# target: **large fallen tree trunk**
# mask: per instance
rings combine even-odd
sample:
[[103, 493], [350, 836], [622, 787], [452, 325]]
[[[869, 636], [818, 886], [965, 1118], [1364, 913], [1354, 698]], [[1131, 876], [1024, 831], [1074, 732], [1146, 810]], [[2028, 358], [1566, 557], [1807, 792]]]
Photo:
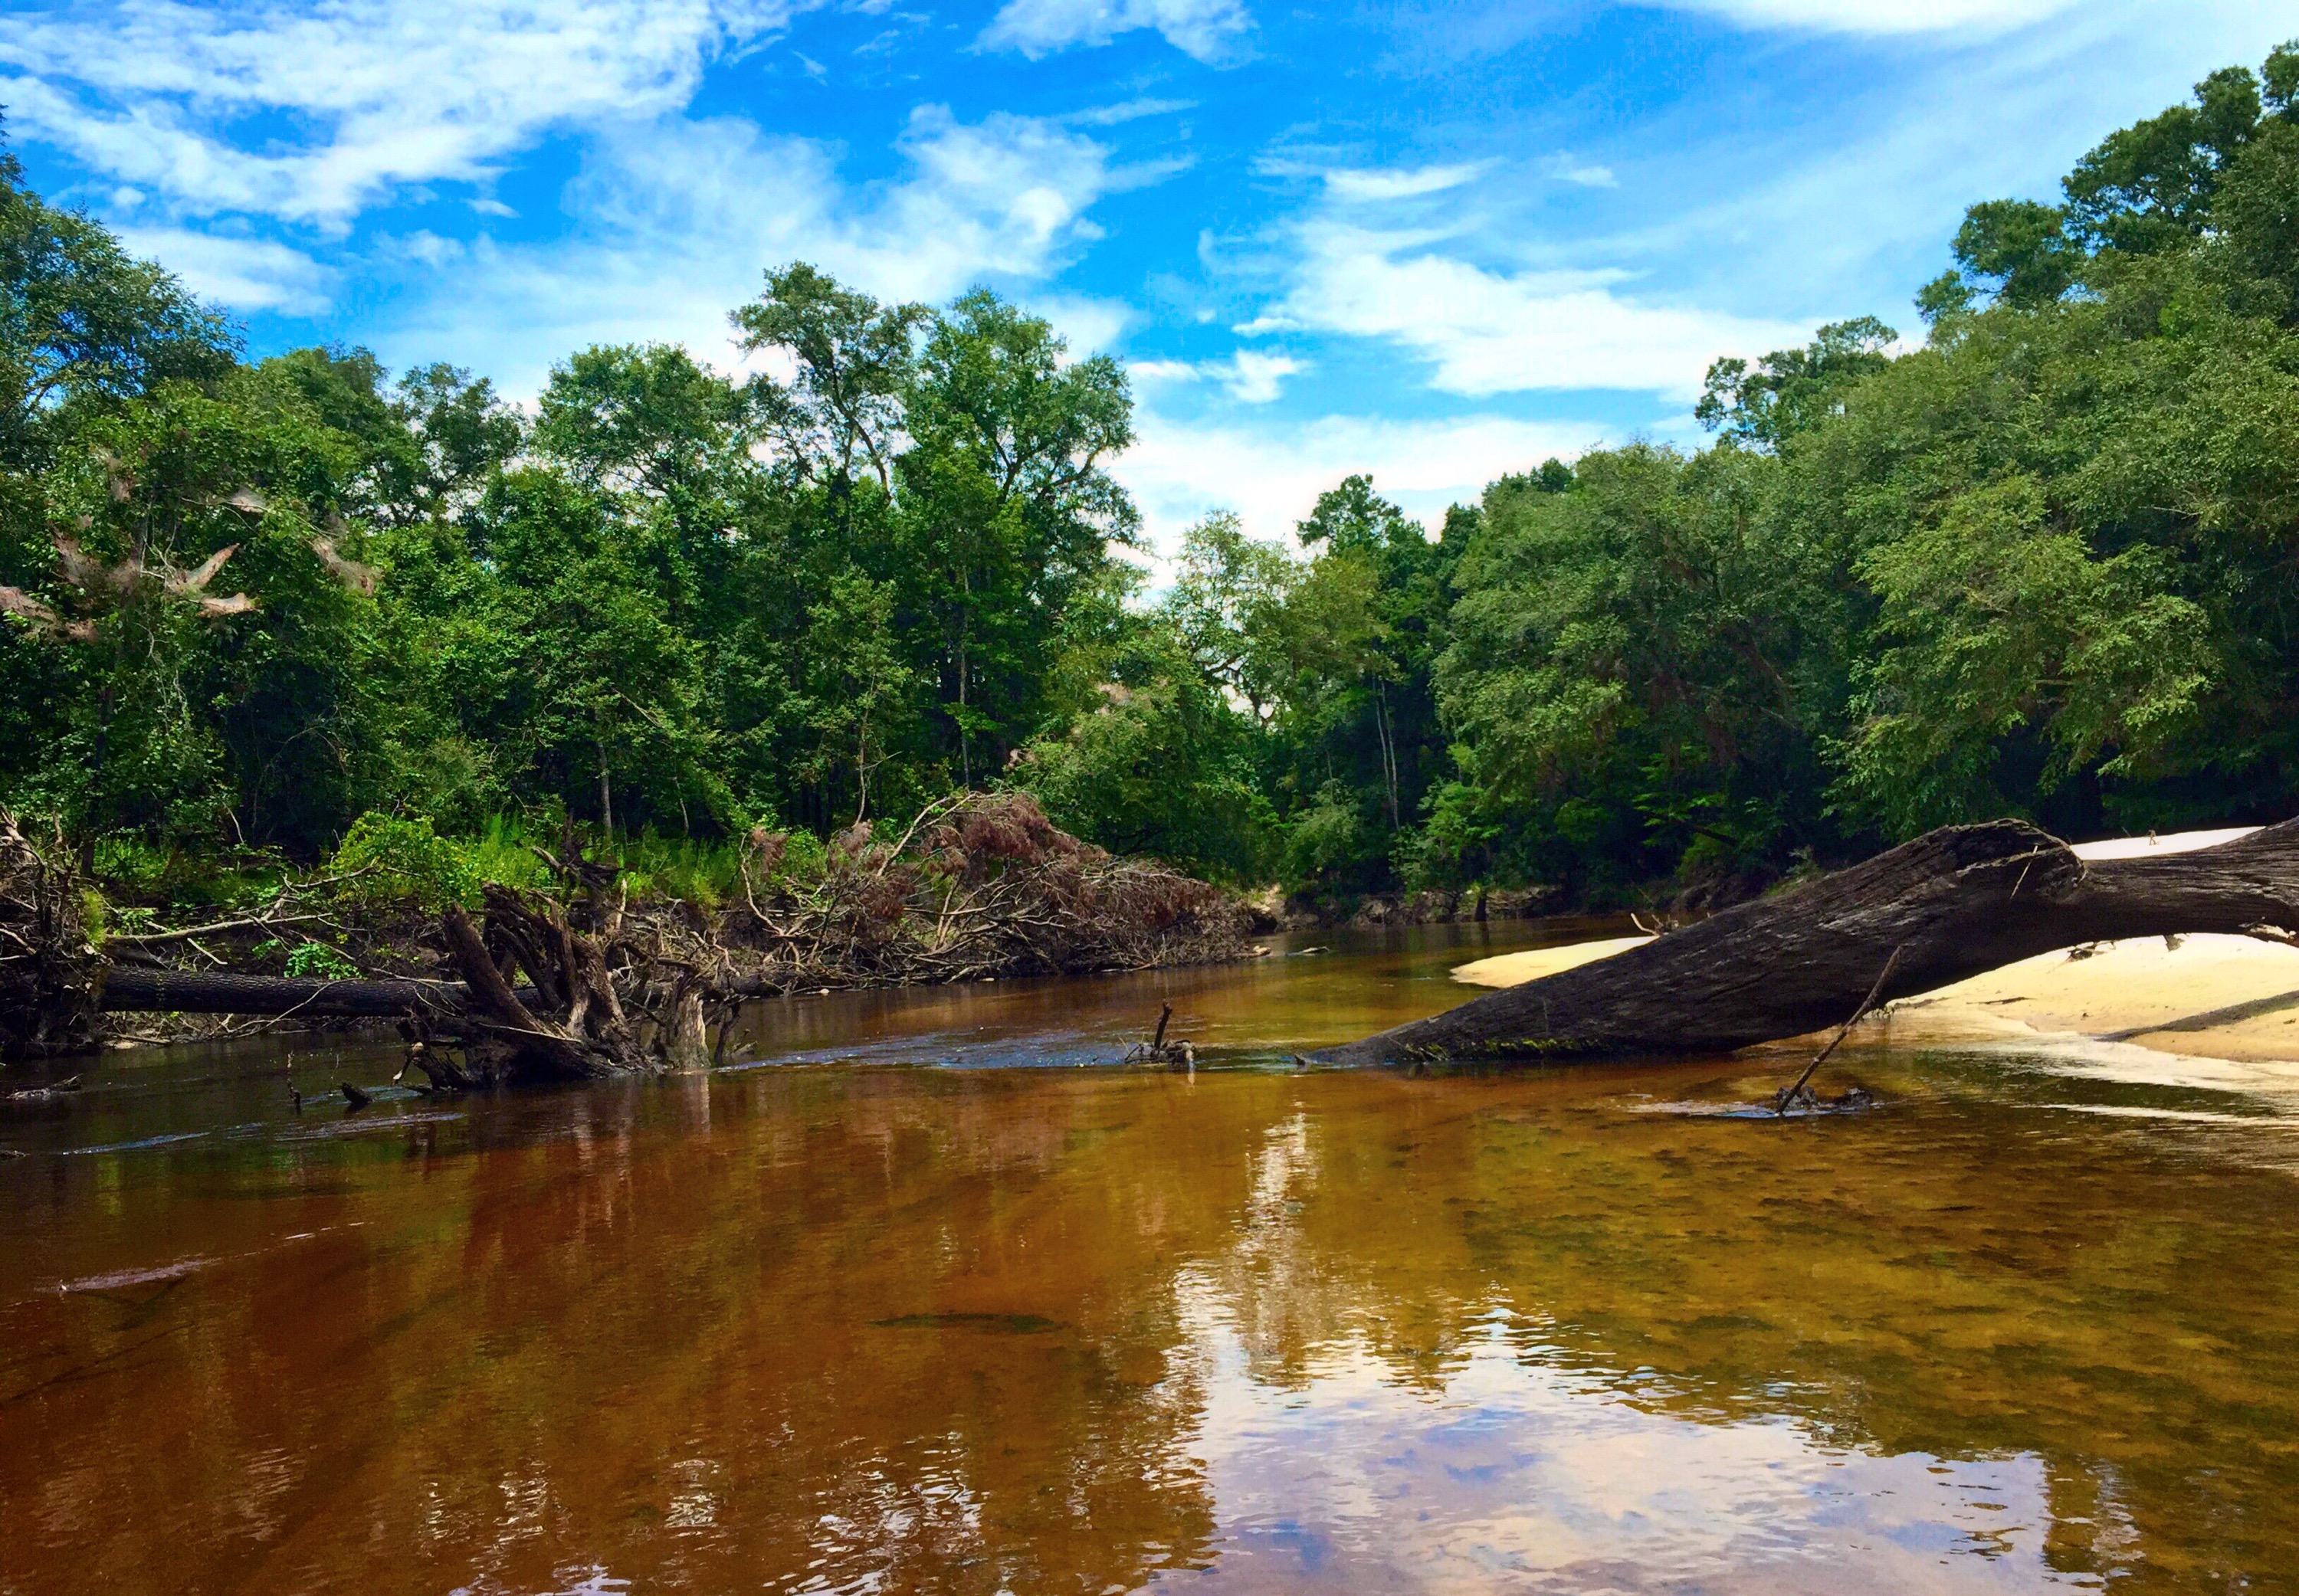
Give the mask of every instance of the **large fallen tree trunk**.
[[2203, 932], [2279, 936], [2299, 932], [2299, 821], [2287, 822], [2208, 849], [2149, 858], [2085, 862], [2061, 841], [2024, 823], [2009, 821], [1937, 830], [1855, 866], [1733, 908], [1623, 953], [1497, 993], [1322, 1054], [1336, 1063], [1491, 1059], [1529, 1061], [1714, 1054], [1841, 1024], [1874, 988], [1874, 1002], [1914, 995], [2037, 955], [2089, 942]]
[[[238, 974], [227, 972], [186, 972], [122, 964], [106, 972], [96, 1002], [105, 1013], [171, 1013], [303, 1018], [461, 1018], [469, 1012], [468, 988], [462, 982], [412, 979], [328, 980]], [[540, 1009], [541, 996], [532, 986], [516, 988], [524, 1007]]]

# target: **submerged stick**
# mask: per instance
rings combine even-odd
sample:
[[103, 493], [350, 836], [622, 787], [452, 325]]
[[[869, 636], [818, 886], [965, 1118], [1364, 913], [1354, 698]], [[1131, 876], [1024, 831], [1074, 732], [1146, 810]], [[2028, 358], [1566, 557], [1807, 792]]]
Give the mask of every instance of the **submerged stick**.
[[1898, 962], [1905, 945], [1896, 946], [1862, 1003], [1808, 1064], [1794, 1083], [1775, 1096], [1775, 1114], [1784, 1116], [1789, 1107], [1797, 1101], [1818, 1068], [1838, 1047], [1858, 1021], [1875, 1006], [1876, 998]]

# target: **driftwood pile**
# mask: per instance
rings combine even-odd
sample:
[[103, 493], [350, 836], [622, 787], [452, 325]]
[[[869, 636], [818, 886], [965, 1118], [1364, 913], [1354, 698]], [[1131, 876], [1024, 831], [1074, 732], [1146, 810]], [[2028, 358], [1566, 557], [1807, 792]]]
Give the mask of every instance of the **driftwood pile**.
[[36, 841], [6, 813], [0, 811], [0, 1059], [53, 1056], [91, 1046], [98, 1029], [94, 981], [101, 962], [88, 940], [76, 873], [61, 833]]
[[777, 874], [788, 840], [780, 834], [755, 834], [745, 872], [745, 910], [724, 918], [726, 944], [754, 956], [746, 970], [730, 971], [720, 989], [774, 993], [831, 987], [959, 981], [990, 976], [1095, 972], [1227, 961], [1247, 955], [1249, 916], [1220, 889], [1158, 864], [1118, 859], [1056, 828], [1027, 794], [969, 794], [929, 806], [892, 844], [874, 841], [865, 826], [834, 839], [827, 869], [819, 878], [793, 882]]
[[91, 1046], [99, 1012], [228, 1014], [293, 1021], [395, 1020], [411, 1044], [410, 1063], [441, 1090], [586, 1079], [702, 1065], [745, 1001], [800, 990], [1149, 967], [1245, 957], [1249, 915], [1216, 888], [1158, 865], [1116, 860], [1055, 828], [1025, 794], [969, 794], [930, 806], [891, 844], [859, 826], [835, 839], [821, 871], [790, 871], [788, 837], [761, 832], [748, 839], [740, 899], [711, 913], [683, 901], [632, 902], [614, 866], [585, 859], [569, 843], [552, 862], [558, 885], [548, 893], [488, 886], [477, 917], [456, 905], [415, 929], [435, 975], [331, 980], [247, 974], [212, 953], [291, 926], [341, 926], [319, 894], [286, 892], [255, 913], [206, 926], [113, 934], [99, 956], [75, 919], [78, 884], [27, 844], [0, 888], [0, 1006], [12, 1058]]

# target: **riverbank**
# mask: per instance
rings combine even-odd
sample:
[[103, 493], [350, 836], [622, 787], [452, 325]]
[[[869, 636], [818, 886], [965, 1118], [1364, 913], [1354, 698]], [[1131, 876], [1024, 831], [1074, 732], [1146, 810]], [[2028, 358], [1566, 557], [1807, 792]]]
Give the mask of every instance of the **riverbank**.
[[[2240, 936], [2201, 935], [2093, 945], [2042, 955], [1930, 993], [1894, 1002], [1868, 1024], [1896, 1043], [1917, 1045], [2030, 1038], [2133, 1045], [2165, 1053], [2247, 1063], [2299, 1062], [2299, 947]], [[1648, 939], [1636, 935], [1513, 953], [1463, 964], [1452, 975], [1465, 984], [1494, 988], [1516, 986], [1639, 946]], [[2246, 835], [2248, 827], [2078, 844], [2078, 856], [2097, 860], [2194, 851]]]
[[[930, 805], [900, 831], [857, 825], [824, 845], [795, 834], [756, 831], [743, 843], [731, 889], [713, 900], [653, 891], [614, 858], [594, 859], [569, 839], [559, 855], [523, 850], [524, 881], [482, 874], [459, 846], [399, 821], [381, 824], [367, 857], [341, 849], [328, 869], [268, 883], [261, 897], [225, 912], [117, 905], [106, 899], [59, 843], [46, 845], [0, 820], [0, 1058], [57, 1057], [106, 1045], [187, 1040], [280, 1025], [368, 1023], [392, 1013], [462, 1040], [481, 998], [497, 1031], [527, 1036], [536, 1014], [561, 1010], [606, 1024], [622, 1043], [634, 1025], [700, 1046], [706, 1017], [716, 1030], [743, 1003], [801, 991], [939, 984], [1232, 962], [1255, 955], [1248, 910], [1221, 889], [1152, 862], [1116, 858], [1052, 825], [1027, 794], [961, 794]], [[402, 1012], [399, 990], [421, 988]]]

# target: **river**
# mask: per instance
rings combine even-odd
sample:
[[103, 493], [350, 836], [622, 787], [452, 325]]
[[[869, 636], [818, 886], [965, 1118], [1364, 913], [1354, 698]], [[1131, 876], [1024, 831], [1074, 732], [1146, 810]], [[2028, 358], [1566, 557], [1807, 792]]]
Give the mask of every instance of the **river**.
[[[394, 1050], [286, 1039], [106, 1054], [75, 1098], [1, 1109], [0, 1592], [1950, 1592], [2092, 1588], [2265, 1590], [2299, 1586], [2299, 1103], [2253, 1083], [2039, 1048], [1910, 1051], [1855, 1038], [1821, 1079], [1876, 1090], [1873, 1112], [1783, 1123], [1745, 1112], [1802, 1062], [1790, 1048], [1681, 1066], [1432, 1075], [1301, 1069], [1291, 1055], [1464, 999], [1449, 966], [1556, 930], [1495, 926], [1349, 937], [1240, 968], [793, 999], [754, 1008], [723, 1069], [667, 1081], [446, 1103], [386, 1089], [361, 1114], [328, 1096], [340, 1079], [381, 1087]], [[1111, 1068], [1166, 1000], [1204, 1061], [1193, 1073]]]

